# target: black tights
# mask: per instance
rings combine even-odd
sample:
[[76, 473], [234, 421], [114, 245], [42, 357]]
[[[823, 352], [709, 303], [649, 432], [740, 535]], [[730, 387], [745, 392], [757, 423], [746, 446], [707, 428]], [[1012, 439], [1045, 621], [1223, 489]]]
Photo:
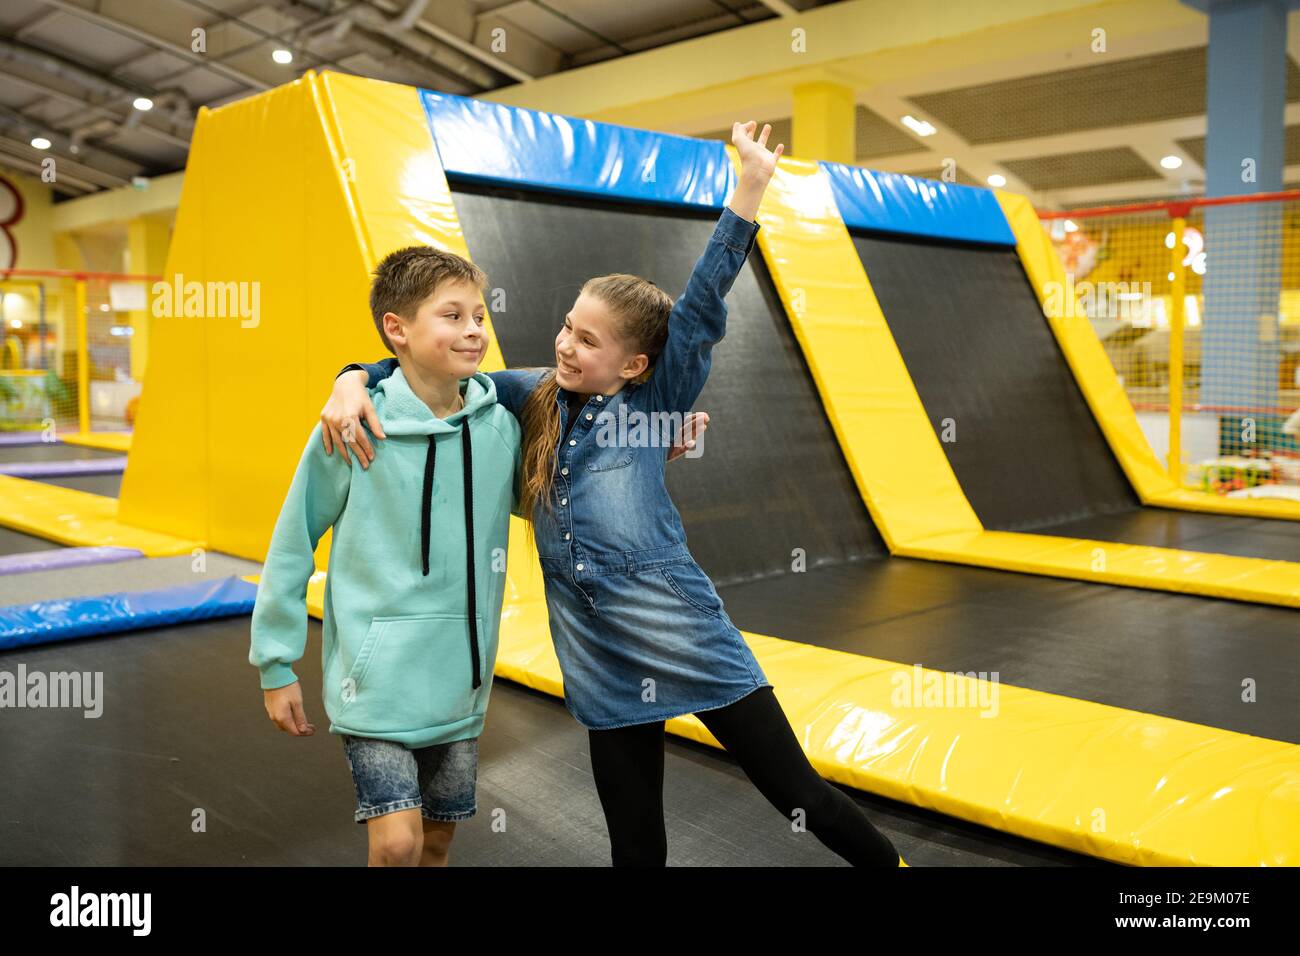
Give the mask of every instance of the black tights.
[[[826, 846], [854, 865], [898, 867], [899, 853], [850, 798], [819, 775], [807, 759], [771, 687], [766, 685], [730, 705], [696, 714], [769, 802], [791, 821], [798, 808], [806, 812], [805, 826]], [[610, 835], [614, 866], [665, 866], [667, 847], [663, 810], [664, 721], [604, 730], [589, 730], [592, 769]]]

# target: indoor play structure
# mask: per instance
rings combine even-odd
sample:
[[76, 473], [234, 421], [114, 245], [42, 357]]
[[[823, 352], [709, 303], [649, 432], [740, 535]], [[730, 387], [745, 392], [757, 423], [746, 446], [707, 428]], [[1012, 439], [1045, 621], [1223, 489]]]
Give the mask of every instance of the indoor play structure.
[[[729, 295], [729, 328], [698, 406], [712, 416], [705, 455], [670, 467], [669, 482], [695, 554], [764, 668], [814, 765], [825, 777], [879, 798], [985, 828], [990, 847], [1005, 838], [1126, 865], [1294, 865], [1300, 861], [1300, 731], [1292, 716], [1300, 678], [1292, 653], [1300, 598], [1300, 501], [1226, 497], [1186, 486], [1154, 454], [1103, 343], [1072, 296], [1050, 303], [1045, 290], [1066, 281], [1062, 261], [1028, 199], [1014, 194], [799, 158], [783, 158], [760, 213], [759, 249]], [[217, 684], [190, 666], [254, 685], [243, 660], [223, 663], [186, 628], [224, 628], [226, 653], [246, 634], [256, 572], [306, 436], [340, 366], [381, 353], [366, 307], [370, 269], [391, 249], [422, 242], [469, 256], [489, 274], [492, 345], [482, 369], [549, 364], [556, 324], [585, 277], [627, 270], [679, 291], [735, 181], [732, 157], [724, 144], [604, 124], [340, 74], [310, 72], [294, 82], [199, 115], [164, 280], [179, 291], [149, 331], [147, 372], [120, 489], [0, 476], [4, 550], [93, 572], [98, 592], [0, 609], [0, 648], [163, 626], [169, 629], [98, 638], [101, 659], [191, 661], [162, 699], [170, 722], [200, 721]], [[552, 697], [562, 696], [535, 555], [515, 518], [497, 676]], [[210, 776], [285, 772], [251, 740], [202, 742]], [[533, 697], [502, 715], [521, 737], [568, 719], [560, 703]], [[205, 580], [162, 588], [110, 586], [157, 563], [159, 581], [200, 559], [211, 563]], [[690, 716], [669, 722], [673, 735], [715, 745], [702, 723]], [[213, 285], [255, 308], [211, 310]], [[57, 778], [28, 778], [60, 813]], [[1267, 693], [1243, 704], [1243, 682], [1267, 680]], [[527, 786], [542, 786], [559, 771], [533, 769]], [[323, 574], [307, 593], [319, 615]]]

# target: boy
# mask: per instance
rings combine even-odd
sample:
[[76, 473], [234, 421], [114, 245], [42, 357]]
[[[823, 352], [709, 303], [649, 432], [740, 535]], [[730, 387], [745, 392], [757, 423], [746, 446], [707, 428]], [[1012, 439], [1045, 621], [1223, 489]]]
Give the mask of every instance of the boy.
[[510, 514], [517, 507], [521, 433], [517, 419], [498, 402], [494, 381], [476, 370], [487, 349], [482, 271], [462, 257], [423, 245], [391, 252], [375, 270], [369, 305], [379, 335], [400, 366], [374, 395], [376, 414], [388, 441], [366, 469], [324, 452], [318, 425], [309, 437], [273, 533], [252, 619], [250, 663], [259, 668], [268, 717], [295, 737], [315, 733], [303, 710], [301, 687], [290, 665], [306, 651], [306, 586], [314, 568], [313, 552], [327, 528], [334, 528], [324, 600], [323, 642], [324, 700], [332, 733], [341, 735], [357, 794], [355, 821], [368, 823], [370, 865], [445, 865], [456, 822], [474, 815], [478, 742], [490, 693], [504, 588]]

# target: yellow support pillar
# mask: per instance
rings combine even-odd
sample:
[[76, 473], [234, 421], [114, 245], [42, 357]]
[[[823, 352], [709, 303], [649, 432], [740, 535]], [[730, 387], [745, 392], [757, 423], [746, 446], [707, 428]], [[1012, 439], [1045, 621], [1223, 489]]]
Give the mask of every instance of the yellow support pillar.
[[[128, 223], [127, 272], [141, 275], [162, 275], [165, 269], [169, 243], [169, 225], [165, 219], [154, 216], [139, 216]], [[143, 382], [148, 351], [149, 328], [151, 313], [149, 305], [152, 301], [152, 281], [146, 284], [146, 309], [128, 312], [132, 333], [130, 345], [130, 377], [137, 382]]]
[[813, 82], [795, 86], [793, 92], [792, 139], [790, 153], [801, 158], [851, 164], [855, 162], [855, 107], [853, 90], [848, 86], [827, 82]]
[[[60, 377], [69, 373], [65, 368], [65, 358], [75, 346], [76, 336], [76, 325], [72, 310], [75, 306], [72, 286], [70, 280], [50, 280], [45, 283], [48, 326], [54, 331], [55, 340], [50, 358], [50, 367]], [[55, 233], [54, 240], [56, 258], [55, 269], [71, 271], [88, 271], [89, 267], [75, 237], [68, 233]]]
[[1169, 436], [1168, 469], [1176, 487], [1183, 487], [1181, 460], [1181, 411], [1183, 402], [1184, 332], [1186, 273], [1184, 263], [1184, 248], [1185, 218], [1174, 218], [1172, 226], [1173, 243], [1170, 263], [1171, 293], [1169, 354], [1168, 358], [1169, 394]]
[[75, 324], [77, 348], [78, 404], [79, 432], [86, 435], [90, 432], [89, 393], [89, 368], [87, 322], [87, 306], [86, 283], [82, 278], [75, 281]]

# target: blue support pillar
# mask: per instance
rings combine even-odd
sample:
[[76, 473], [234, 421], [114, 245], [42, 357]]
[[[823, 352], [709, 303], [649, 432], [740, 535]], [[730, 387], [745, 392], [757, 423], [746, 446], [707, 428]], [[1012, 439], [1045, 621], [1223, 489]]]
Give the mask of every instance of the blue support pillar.
[[[1201, 405], [1220, 411], [1225, 452], [1240, 450], [1241, 416], [1255, 420], [1263, 439], [1264, 415], [1276, 413], [1278, 400], [1280, 273], [1282, 246], [1282, 210], [1280, 202], [1206, 208], [1206, 267], [1201, 338]], [[1208, 197], [1279, 191], [1283, 186], [1284, 116], [1287, 68], [1286, 37], [1288, 2], [1280, 0], [1205, 0], [1190, 4], [1209, 13], [1206, 168]]]

